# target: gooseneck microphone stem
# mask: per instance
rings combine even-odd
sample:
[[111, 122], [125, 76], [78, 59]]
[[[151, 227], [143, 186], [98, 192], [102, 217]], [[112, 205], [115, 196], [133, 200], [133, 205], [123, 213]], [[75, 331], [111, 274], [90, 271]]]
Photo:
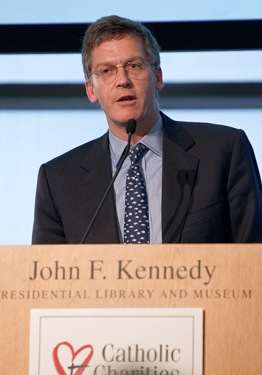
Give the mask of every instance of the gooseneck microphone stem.
[[92, 226], [100, 210], [104, 203], [104, 202], [108, 195], [114, 183], [129, 152], [130, 148], [132, 135], [135, 133], [136, 125], [136, 120], [134, 119], [129, 119], [126, 126], [126, 131], [128, 135], [128, 141], [126, 146], [118, 162], [116, 167], [117, 167], [115, 172], [103, 196], [93, 216], [90, 221], [90, 222], [80, 243], [81, 244], [85, 243], [86, 238], [89, 233]]

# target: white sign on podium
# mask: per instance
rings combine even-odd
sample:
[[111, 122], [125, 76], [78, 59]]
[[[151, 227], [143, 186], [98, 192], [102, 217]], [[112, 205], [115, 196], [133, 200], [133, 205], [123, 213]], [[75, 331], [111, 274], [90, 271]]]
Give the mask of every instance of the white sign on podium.
[[198, 308], [125, 308], [115, 309], [109, 308], [91, 309], [31, 309], [29, 375], [117, 375], [203, 375], [203, 310]]

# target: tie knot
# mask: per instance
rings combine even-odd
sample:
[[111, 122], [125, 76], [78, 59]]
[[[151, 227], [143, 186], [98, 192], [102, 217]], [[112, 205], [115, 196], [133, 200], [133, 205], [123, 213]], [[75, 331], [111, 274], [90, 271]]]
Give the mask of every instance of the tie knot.
[[148, 148], [144, 145], [141, 143], [139, 143], [131, 149], [129, 153], [130, 158], [131, 160], [131, 164], [137, 164], [139, 160], [148, 150]]

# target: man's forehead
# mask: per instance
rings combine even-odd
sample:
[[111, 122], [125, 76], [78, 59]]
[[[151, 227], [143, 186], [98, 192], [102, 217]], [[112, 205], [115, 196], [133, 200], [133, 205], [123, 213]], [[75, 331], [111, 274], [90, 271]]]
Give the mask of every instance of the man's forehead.
[[113, 34], [103, 35], [98, 38], [97, 39], [96, 43], [94, 48], [98, 47], [103, 43], [112, 41], [112, 42], [116, 41], [120, 41], [124, 39], [135, 40], [140, 41], [140, 42], [144, 40], [138, 35], [134, 33], [130, 32], [131, 33], [125, 32], [127, 33], [119, 34]]
[[132, 43], [135, 45], [136, 45], [141, 48], [141, 47], [144, 48], [145, 46], [143, 39], [141, 37], [131, 34], [124, 34], [124, 35], [117, 37], [110, 37], [104, 38], [98, 41], [95, 45], [92, 51], [92, 54], [96, 51], [103, 48], [105, 46], [123, 44], [126, 42]]
[[108, 40], [104, 41], [94, 48], [91, 54], [91, 64], [107, 64], [122, 63], [126, 62], [135, 58], [140, 58], [144, 59], [146, 56], [146, 50], [143, 42], [140, 38], [130, 35], [120, 38], [115, 38]]

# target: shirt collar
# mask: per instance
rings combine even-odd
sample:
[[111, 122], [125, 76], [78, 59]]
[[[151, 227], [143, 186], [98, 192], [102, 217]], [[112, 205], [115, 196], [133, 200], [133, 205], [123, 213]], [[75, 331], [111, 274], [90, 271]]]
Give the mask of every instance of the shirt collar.
[[[163, 128], [162, 119], [160, 115], [154, 125], [149, 131], [139, 142], [142, 143], [146, 146], [153, 152], [162, 158], [163, 150]], [[127, 142], [120, 139], [115, 136], [109, 128], [109, 142], [112, 161], [113, 166], [117, 166], [116, 165], [121, 156], [123, 151], [126, 146]]]

